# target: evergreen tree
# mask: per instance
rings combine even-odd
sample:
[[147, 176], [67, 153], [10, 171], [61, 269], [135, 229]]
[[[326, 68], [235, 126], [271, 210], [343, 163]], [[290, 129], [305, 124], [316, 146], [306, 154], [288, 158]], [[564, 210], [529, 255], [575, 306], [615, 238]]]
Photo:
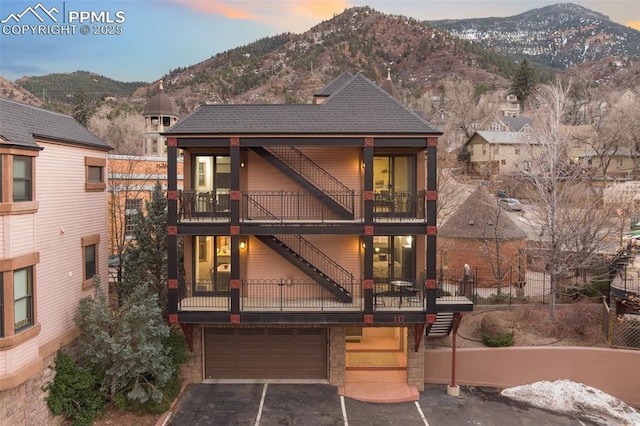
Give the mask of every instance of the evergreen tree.
[[160, 182], [156, 182], [152, 194], [151, 200], [145, 204], [146, 215], [138, 215], [133, 236], [135, 242], [127, 251], [124, 269], [122, 287], [119, 291], [124, 300], [139, 286], [144, 286], [151, 293], [156, 295], [159, 306], [165, 313], [167, 302], [168, 257], [167, 236], [167, 202]]
[[81, 364], [95, 371], [104, 372], [101, 388], [113, 402], [119, 394], [126, 394], [128, 399], [144, 402], [150, 399], [158, 403], [164, 398], [163, 389], [172, 376], [175, 368], [171, 359], [170, 348], [164, 344], [170, 333], [169, 326], [165, 323], [155, 295], [150, 293], [144, 284], [135, 287], [114, 315], [111, 314], [107, 299], [98, 281], [95, 296], [85, 298], [80, 301], [75, 319], [77, 325], [83, 332], [78, 342], [78, 352]]
[[76, 93], [75, 96], [73, 108], [73, 117], [80, 123], [87, 128], [92, 112], [91, 108], [88, 102], [87, 97], [84, 88], [80, 88]]
[[514, 76], [510, 90], [510, 94], [517, 96], [523, 112], [525, 107], [525, 101], [534, 90], [537, 83], [537, 78], [536, 71], [526, 58], [524, 58]]

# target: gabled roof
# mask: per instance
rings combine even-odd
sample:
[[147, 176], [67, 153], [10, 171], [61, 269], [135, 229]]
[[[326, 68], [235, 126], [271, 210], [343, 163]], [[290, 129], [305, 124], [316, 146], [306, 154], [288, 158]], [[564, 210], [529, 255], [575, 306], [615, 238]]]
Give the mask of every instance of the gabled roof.
[[597, 157], [600, 155], [606, 157], [612, 157], [619, 158], [617, 157], [632, 158], [637, 158], [638, 153], [628, 148], [624, 147], [618, 147], [616, 148], [612, 148], [605, 150], [599, 154], [596, 151], [592, 150], [582, 153], [576, 155], [577, 158], [590, 158]]
[[322, 96], [327, 97], [334, 93], [337, 90], [347, 83], [352, 79], [353, 76], [354, 75], [346, 71], [344, 71], [315, 94], [315, 96]]
[[[262, 104], [214, 105], [204, 105], [167, 131], [166, 135], [191, 134], [306, 134], [310, 135], [327, 134], [383, 134], [408, 135], [441, 134], [438, 130], [432, 128], [424, 118], [409, 109], [361, 74], [350, 76], [348, 81], [335, 90], [323, 103], [298, 105], [285, 104], [269, 105]], [[346, 78], [348, 73], [340, 75], [340, 79]]]
[[526, 126], [533, 127], [533, 119], [526, 117], [521, 116], [515, 117], [506, 116], [500, 118], [503, 123], [513, 132], [519, 132], [523, 130]]
[[39, 137], [71, 144], [87, 146], [106, 151], [111, 150], [110, 146], [79, 123], [71, 116], [51, 111], [6, 99], [0, 97], [0, 145], [10, 145], [36, 149], [40, 149], [34, 138]]
[[464, 145], [467, 145], [477, 137], [484, 139], [488, 144], [502, 144], [506, 145], [525, 144], [540, 144], [526, 132], [517, 132], [495, 131], [476, 131], [467, 141]]
[[498, 238], [500, 241], [526, 239], [527, 234], [513, 222], [506, 211], [498, 207], [496, 199], [488, 194], [482, 187], [478, 186], [438, 230], [438, 236], [452, 238], [478, 239], [483, 240]]

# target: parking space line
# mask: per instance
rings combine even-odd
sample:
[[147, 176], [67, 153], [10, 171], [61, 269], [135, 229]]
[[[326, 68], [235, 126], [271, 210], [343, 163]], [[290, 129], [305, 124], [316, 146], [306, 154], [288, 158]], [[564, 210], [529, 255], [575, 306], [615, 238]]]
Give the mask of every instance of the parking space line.
[[429, 426], [429, 424], [418, 402], [419, 401], [415, 401], [415, 404], [418, 411], [425, 425], [425, 426]]
[[260, 426], [261, 416], [267, 391], [268, 383], [265, 383], [264, 385], [260, 403], [258, 412], [255, 424], [255, 426]]
[[344, 398], [341, 394], [340, 399], [342, 412], [345, 426], [348, 426], [348, 420], [347, 416], [345, 403]]

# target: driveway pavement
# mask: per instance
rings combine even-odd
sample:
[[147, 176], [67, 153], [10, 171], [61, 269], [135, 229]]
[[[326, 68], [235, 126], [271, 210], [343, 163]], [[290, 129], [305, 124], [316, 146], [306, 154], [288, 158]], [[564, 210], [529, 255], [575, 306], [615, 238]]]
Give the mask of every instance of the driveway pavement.
[[468, 387], [462, 387], [460, 397], [447, 396], [445, 385], [427, 385], [425, 391], [421, 392], [419, 401], [390, 404], [367, 403], [339, 396], [337, 388], [327, 384], [194, 384], [190, 385], [180, 399], [167, 424], [174, 426], [222, 425], [285, 426], [323, 426], [328, 425], [361, 426], [463, 425], [508, 426], [527, 425], [595, 425], [587, 420], [545, 411], [503, 398], [495, 389]]

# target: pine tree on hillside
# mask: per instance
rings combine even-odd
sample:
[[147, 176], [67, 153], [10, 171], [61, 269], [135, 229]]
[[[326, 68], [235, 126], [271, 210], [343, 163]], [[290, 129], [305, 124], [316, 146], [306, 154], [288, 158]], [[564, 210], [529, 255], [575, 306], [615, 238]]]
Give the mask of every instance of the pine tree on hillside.
[[522, 61], [512, 81], [512, 84], [510, 90], [510, 94], [517, 96], [523, 112], [524, 112], [526, 100], [536, 87], [537, 79], [536, 71], [526, 58], [522, 60]]
[[87, 128], [92, 112], [91, 108], [88, 103], [86, 93], [83, 87], [76, 92], [75, 96], [73, 108], [73, 117], [80, 123]]

